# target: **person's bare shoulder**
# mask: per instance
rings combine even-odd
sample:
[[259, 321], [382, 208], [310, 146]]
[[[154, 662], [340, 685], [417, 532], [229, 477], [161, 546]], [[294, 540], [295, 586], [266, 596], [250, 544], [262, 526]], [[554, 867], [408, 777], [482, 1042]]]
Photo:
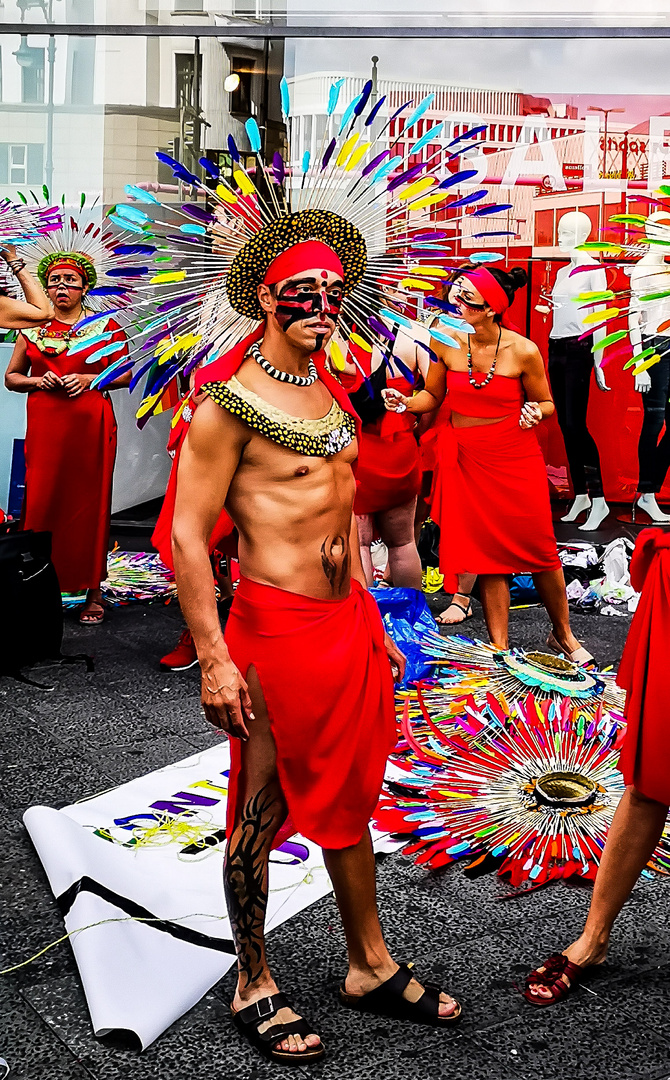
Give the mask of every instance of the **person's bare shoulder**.
[[251, 437], [251, 431], [246, 423], [219, 405], [207, 394], [204, 399], [195, 409], [187, 437], [191, 452], [203, 460], [214, 460], [227, 452], [234, 451], [239, 452]]

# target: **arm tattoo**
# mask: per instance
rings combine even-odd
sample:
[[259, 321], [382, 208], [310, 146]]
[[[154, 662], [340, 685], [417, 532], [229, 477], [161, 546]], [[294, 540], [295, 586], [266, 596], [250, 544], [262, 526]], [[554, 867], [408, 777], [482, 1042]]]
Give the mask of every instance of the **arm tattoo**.
[[269, 783], [248, 800], [242, 812], [241, 820], [231, 836], [224, 868], [224, 884], [231, 927], [237, 950], [240, 979], [243, 987], [250, 987], [264, 971], [264, 926], [268, 895], [268, 856], [271, 843], [276, 831], [280, 809], [275, 793]]
[[350, 561], [349, 544], [348, 539], [340, 534], [331, 538], [327, 537], [321, 546], [321, 559], [323, 571], [330, 584], [331, 590], [333, 594], [343, 586], [347, 579]]

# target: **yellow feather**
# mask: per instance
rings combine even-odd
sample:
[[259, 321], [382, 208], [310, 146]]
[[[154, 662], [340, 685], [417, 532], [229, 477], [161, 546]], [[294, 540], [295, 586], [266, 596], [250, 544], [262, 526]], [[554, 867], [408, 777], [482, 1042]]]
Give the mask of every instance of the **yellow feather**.
[[335, 368], [340, 371], [345, 370], [345, 357], [336, 341], [331, 340], [329, 348], [329, 354]]
[[238, 197], [223, 184], [219, 184], [216, 189], [216, 193], [222, 201], [230, 204], [234, 204], [238, 202]]
[[356, 333], [352, 333], [350, 336], [350, 340], [360, 348], [368, 353], [372, 353], [372, 347], [366, 340]]
[[416, 181], [408, 185], [399, 192], [398, 197], [401, 200], [406, 200], [420, 194], [437, 183], [437, 177], [429, 176]]
[[161, 271], [155, 275], [150, 279], [150, 283], [160, 283], [165, 284], [181, 282], [186, 278], [186, 271]]
[[416, 266], [411, 268], [411, 272], [422, 275], [426, 277], [444, 277], [448, 276], [448, 271], [440, 267], [430, 267], [420, 265], [422, 266]]
[[583, 325], [588, 325], [608, 320], [617, 317], [620, 313], [620, 309], [616, 308], [612, 308], [602, 311], [595, 311], [588, 314], [582, 319]]
[[336, 160], [336, 165], [341, 166], [345, 164], [359, 139], [361, 133], [355, 133], [349, 136], [342, 146]]
[[233, 173], [234, 179], [243, 195], [247, 196], [255, 193], [256, 189], [253, 183], [246, 173], [241, 168], [234, 168]]
[[450, 191], [440, 191], [423, 197], [409, 204], [409, 210], [420, 210], [439, 202], [442, 201], [450, 196]]
[[352, 171], [360, 162], [370, 148], [372, 143], [368, 141], [362, 144], [355, 149], [345, 167], [346, 172]]
[[429, 282], [423, 281], [417, 278], [406, 278], [401, 280], [399, 284], [402, 289], [419, 289], [425, 291], [432, 291], [435, 286], [434, 282]]

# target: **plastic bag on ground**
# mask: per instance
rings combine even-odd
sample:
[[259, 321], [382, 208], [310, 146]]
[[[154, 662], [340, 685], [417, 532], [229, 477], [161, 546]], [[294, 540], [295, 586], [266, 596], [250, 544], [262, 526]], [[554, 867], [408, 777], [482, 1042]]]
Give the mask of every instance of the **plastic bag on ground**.
[[413, 589], [387, 588], [377, 589], [373, 588], [369, 590], [377, 603], [386, 629], [408, 660], [404, 679], [400, 685], [404, 687], [427, 676], [433, 672], [433, 666], [426, 663], [425, 656], [421, 651], [420, 642], [426, 633], [435, 634], [436, 624], [422, 592]]

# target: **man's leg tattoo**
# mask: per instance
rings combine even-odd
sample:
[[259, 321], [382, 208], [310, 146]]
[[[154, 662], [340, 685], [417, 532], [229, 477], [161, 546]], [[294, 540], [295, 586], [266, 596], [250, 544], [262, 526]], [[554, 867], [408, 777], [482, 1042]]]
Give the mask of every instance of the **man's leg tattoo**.
[[249, 988], [263, 973], [264, 948], [264, 925], [268, 894], [268, 850], [277, 828], [279, 804], [272, 784], [267, 784], [246, 802], [239, 825], [234, 831], [227, 850], [224, 872], [225, 889], [229, 916], [237, 950], [241, 989]]

